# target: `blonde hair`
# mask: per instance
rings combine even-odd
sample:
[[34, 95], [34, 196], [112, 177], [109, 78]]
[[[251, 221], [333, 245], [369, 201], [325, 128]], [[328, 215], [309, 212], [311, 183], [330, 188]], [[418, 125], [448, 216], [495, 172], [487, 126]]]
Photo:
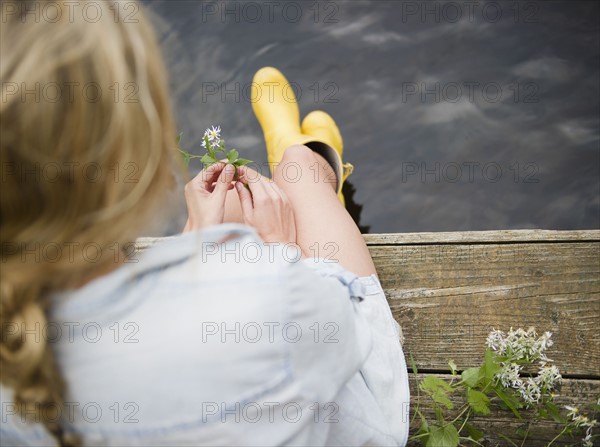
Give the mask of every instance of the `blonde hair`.
[[89, 278], [117, 267], [123, 258], [115, 257], [115, 247], [122, 252], [152, 217], [175, 182], [173, 159], [175, 136], [164, 68], [154, 34], [136, 2], [127, 2], [129, 10], [123, 11], [124, 3], [100, 1], [73, 3], [37, 1], [2, 1], [2, 23], [0, 34], [2, 97], [0, 104], [0, 150], [2, 174], [0, 198], [0, 240], [2, 247], [0, 302], [0, 382], [14, 390], [15, 401], [23, 416], [43, 423], [61, 445], [78, 444], [78, 438], [64, 435], [59, 421], [48, 419], [50, 409], [62, 409], [65, 387], [50, 344], [40, 335], [31, 336], [32, 327], [39, 331], [48, 324], [48, 293], [79, 285]]

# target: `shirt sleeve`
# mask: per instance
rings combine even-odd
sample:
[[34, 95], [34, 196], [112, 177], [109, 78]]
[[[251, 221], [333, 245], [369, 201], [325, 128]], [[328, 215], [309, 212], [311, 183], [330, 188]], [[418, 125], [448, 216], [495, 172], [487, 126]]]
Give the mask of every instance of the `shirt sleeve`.
[[364, 290], [356, 276], [341, 268], [318, 272], [310, 268], [303, 262], [298, 262], [286, 269], [286, 279], [290, 308], [290, 321], [305, 333], [293, 344], [291, 352], [291, 365], [296, 380], [307, 398], [319, 402], [327, 402], [334, 398], [347, 381], [358, 372], [371, 352], [372, 346], [371, 330], [359, 305], [364, 296]]

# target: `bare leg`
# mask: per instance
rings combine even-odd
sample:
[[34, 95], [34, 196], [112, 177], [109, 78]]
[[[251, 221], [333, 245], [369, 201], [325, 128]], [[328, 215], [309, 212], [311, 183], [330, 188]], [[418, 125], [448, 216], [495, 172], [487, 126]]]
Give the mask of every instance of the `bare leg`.
[[[289, 198], [294, 209], [297, 231], [297, 242], [306, 256], [319, 257], [337, 261], [347, 269], [360, 276], [366, 276], [377, 273], [361, 233], [351, 217], [338, 199], [334, 189], [335, 185], [330, 181], [331, 168], [325, 160], [306, 146], [295, 145], [288, 148], [274, 173], [273, 179]], [[290, 179], [284, 174], [297, 171], [299, 167], [301, 175], [297, 178]], [[286, 170], [286, 163], [293, 163], [294, 167]]]
[[[305, 146], [296, 145], [287, 149], [273, 176], [275, 182], [286, 194], [290, 200], [294, 209], [297, 231], [297, 243], [307, 257], [318, 257], [338, 262], [346, 268], [359, 276], [366, 276], [377, 273], [363, 238], [355, 223], [338, 199], [331, 178], [332, 170], [326, 160]], [[227, 193], [224, 222], [244, 223], [238, 195], [234, 189]], [[286, 163], [291, 163], [290, 168], [286, 170]]]

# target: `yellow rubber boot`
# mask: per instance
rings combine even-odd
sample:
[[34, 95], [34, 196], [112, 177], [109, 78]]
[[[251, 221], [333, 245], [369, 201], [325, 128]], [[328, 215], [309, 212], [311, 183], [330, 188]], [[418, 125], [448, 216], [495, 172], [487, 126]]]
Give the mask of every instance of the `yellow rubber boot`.
[[336, 172], [337, 177], [339, 180], [336, 189], [340, 200], [344, 205], [345, 201], [341, 190], [344, 182], [353, 171], [354, 168], [352, 164], [342, 162], [343, 147], [343, 140], [336, 124], [332, 117], [324, 111], [313, 111], [306, 116], [302, 122], [301, 129], [302, 133], [313, 137], [318, 141], [323, 142], [334, 151], [329, 150], [327, 154], [321, 153], [332, 166]]
[[344, 198], [341, 192], [342, 183], [352, 171], [353, 167], [349, 164], [342, 165], [341, 157], [343, 146], [342, 139], [336, 124], [331, 117], [324, 112], [317, 111], [310, 114], [306, 117], [301, 128], [299, 110], [294, 92], [288, 81], [280, 71], [272, 67], [264, 67], [257, 72], [253, 79], [251, 94], [251, 99], [253, 110], [263, 130], [271, 172], [282, 159], [285, 149], [295, 144], [306, 145], [324, 157], [332, 167], [336, 175], [336, 190], [341, 201], [344, 205]]
[[263, 67], [254, 75], [251, 92], [252, 108], [263, 130], [269, 163], [271, 171], [282, 159], [285, 149], [295, 144], [305, 144], [314, 141], [314, 137], [301, 134], [299, 110], [294, 92], [288, 81], [280, 71], [272, 67]]

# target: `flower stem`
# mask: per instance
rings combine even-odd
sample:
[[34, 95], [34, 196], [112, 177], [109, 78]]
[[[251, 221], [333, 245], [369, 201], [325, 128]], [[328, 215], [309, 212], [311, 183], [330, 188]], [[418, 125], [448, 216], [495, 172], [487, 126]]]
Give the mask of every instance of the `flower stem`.
[[553, 443], [565, 433], [568, 427], [566, 425], [561, 432], [550, 441], [550, 443], [545, 447], [550, 447]]

